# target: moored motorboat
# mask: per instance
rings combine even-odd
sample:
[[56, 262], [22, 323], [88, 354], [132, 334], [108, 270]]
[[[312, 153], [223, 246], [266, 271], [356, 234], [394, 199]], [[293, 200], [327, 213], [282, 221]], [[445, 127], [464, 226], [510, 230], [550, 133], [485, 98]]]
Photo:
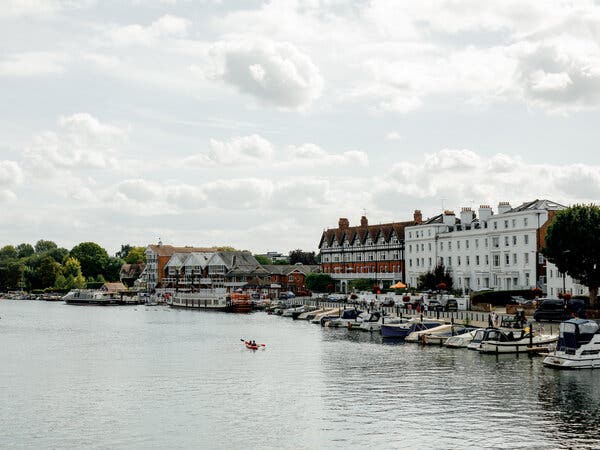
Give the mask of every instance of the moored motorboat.
[[360, 316], [362, 313], [362, 311], [354, 308], [352, 309], [347, 309], [343, 310], [340, 316], [324, 321], [323, 325], [329, 327], [337, 328], [344, 327], [350, 327], [354, 326], [358, 327], [361, 320]]
[[547, 351], [549, 346], [558, 340], [558, 335], [542, 335], [523, 330], [511, 330], [507, 331], [496, 328], [486, 328], [482, 341], [479, 344], [477, 350], [482, 353], [525, 353]]
[[470, 331], [460, 335], [456, 335], [449, 338], [444, 342], [444, 346], [451, 348], [466, 348], [472, 341], [476, 334], [478, 330], [484, 331], [484, 329], [477, 329]]
[[[382, 324], [395, 324], [406, 323], [409, 319], [402, 318], [395, 316], [387, 316], [379, 311], [375, 311], [370, 313], [363, 313], [361, 322], [358, 328], [362, 331], [373, 332], [380, 332]], [[354, 325], [351, 329], [355, 329]]]
[[453, 325], [450, 330], [438, 332], [433, 332], [435, 329], [430, 330], [429, 332], [425, 333], [421, 336], [421, 343], [425, 345], [444, 345], [448, 339], [452, 337], [459, 336], [468, 332], [474, 329], [459, 325]]
[[600, 327], [597, 322], [592, 320], [578, 319], [570, 319], [560, 324], [558, 342], [555, 350], [547, 355], [543, 361], [544, 366], [560, 369], [591, 369], [600, 368]]
[[319, 313], [315, 314], [315, 315], [312, 320], [311, 318], [311, 323], [320, 324], [323, 319], [331, 317], [331, 318], [338, 317], [341, 312], [340, 313], [340, 308], [328, 308], [330, 309], [326, 309]]
[[443, 324], [438, 326], [427, 329], [421, 330], [416, 330], [408, 334], [405, 339], [406, 342], [420, 342], [423, 335], [427, 333], [439, 333], [444, 332], [451, 331], [453, 325], [447, 324]]
[[425, 330], [442, 325], [442, 323], [438, 321], [433, 321], [426, 319], [422, 321], [413, 319], [405, 323], [395, 324], [383, 324], [381, 327], [381, 334], [383, 338], [404, 339], [409, 334], [415, 331]]

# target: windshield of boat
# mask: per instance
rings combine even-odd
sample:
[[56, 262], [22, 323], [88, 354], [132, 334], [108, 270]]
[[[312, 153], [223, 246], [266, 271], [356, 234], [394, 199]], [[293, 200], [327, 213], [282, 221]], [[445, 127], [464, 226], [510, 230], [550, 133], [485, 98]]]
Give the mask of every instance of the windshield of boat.
[[483, 339], [485, 335], [485, 330], [477, 330], [473, 338], [473, 341], [476, 342], [481, 342]]

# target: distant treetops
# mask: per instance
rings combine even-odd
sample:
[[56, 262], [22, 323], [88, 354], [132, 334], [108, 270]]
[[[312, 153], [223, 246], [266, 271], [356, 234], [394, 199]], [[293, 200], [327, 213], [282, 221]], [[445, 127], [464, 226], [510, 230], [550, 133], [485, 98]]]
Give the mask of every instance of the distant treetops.
[[48, 240], [40, 240], [34, 245], [23, 243], [16, 246], [8, 245], [0, 248], [0, 290], [36, 290], [52, 288], [64, 290], [75, 288], [83, 288], [90, 282], [118, 281], [120, 268], [124, 262], [132, 263], [145, 262], [145, 247], [134, 247], [127, 244], [121, 246], [121, 250], [114, 256], [109, 256], [106, 250], [96, 243], [92, 242], [82, 242], [71, 249], [59, 248], [57, 244]]

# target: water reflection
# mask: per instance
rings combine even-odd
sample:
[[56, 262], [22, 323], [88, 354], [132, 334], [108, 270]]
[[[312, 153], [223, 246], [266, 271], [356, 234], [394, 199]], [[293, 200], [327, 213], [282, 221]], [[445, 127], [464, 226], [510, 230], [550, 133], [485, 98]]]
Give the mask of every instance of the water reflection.
[[[469, 350], [382, 342], [379, 334], [343, 329], [331, 329], [261, 313], [248, 315], [214, 314], [157, 307], [136, 309], [80, 308], [31, 302], [2, 303], [0, 362], [0, 436], [14, 447], [64, 448], [79, 447], [196, 448], [320, 448], [345, 447], [394, 448], [535, 447], [600, 447], [600, 375], [596, 372], [557, 372], [543, 367], [541, 357], [480, 354]], [[267, 344], [266, 351], [249, 352], [238, 339], [248, 337]]]

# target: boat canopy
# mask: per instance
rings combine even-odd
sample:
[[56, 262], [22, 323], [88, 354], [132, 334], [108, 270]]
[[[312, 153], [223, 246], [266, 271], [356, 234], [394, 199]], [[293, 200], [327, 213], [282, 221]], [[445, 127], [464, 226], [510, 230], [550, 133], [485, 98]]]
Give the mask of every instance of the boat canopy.
[[597, 322], [591, 320], [579, 319], [571, 319], [560, 324], [560, 332], [558, 346], [559, 350], [564, 348], [577, 349], [582, 345], [590, 342], [594, 334], [598, 333], [600, 326]]

